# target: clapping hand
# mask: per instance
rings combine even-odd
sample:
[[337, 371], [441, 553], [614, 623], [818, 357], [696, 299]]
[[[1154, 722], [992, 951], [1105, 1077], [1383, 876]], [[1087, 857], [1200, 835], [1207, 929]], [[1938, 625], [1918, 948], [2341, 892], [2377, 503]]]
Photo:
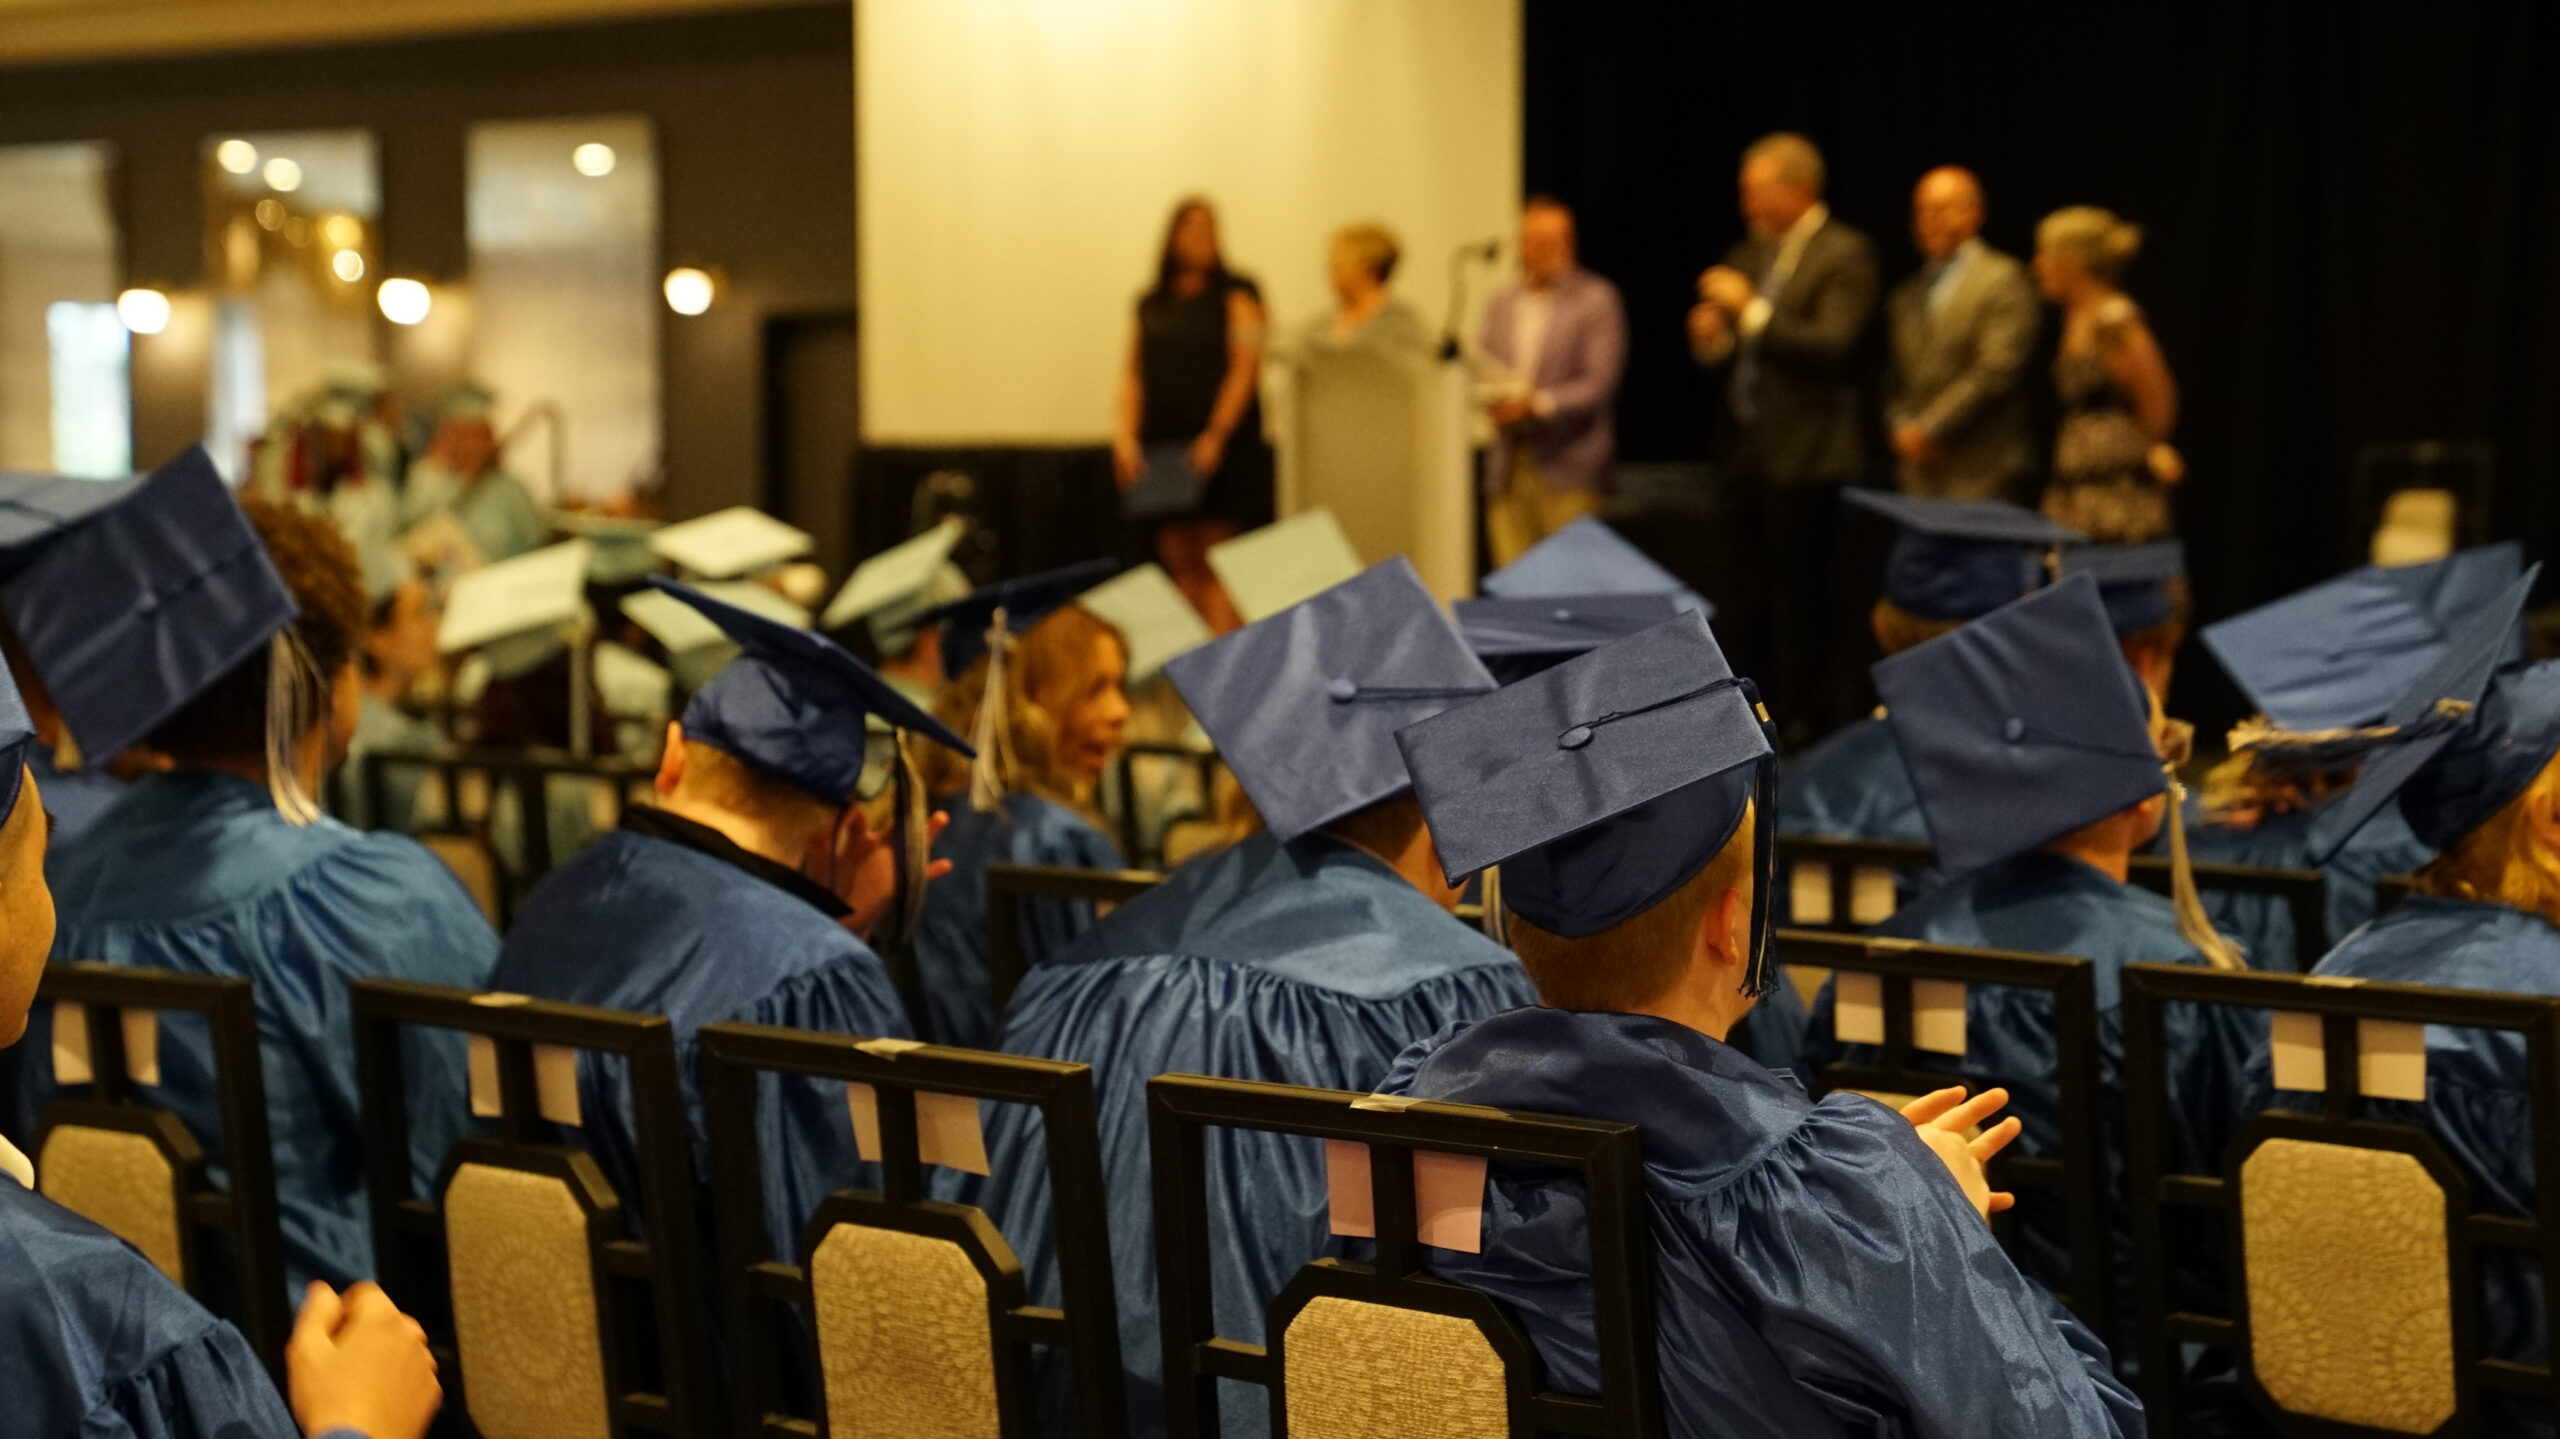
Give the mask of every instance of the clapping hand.
[[292, 1413], [307, 1435], [350, 1429], [374, 1439], [421, 1439], [442, 1401], [436, 1361], [428, 1349], [423, 1329], [373, 1283], [354, 1284], [342, 1296], [323, 1283], [311, 1283], [286, 1348], [287, 1386]]
[[1739, 270], [1729, 265], [1718, 265], [1704, 272], [1699, 279], [1699, 292], [1702, 299], [1732, 314], [1739, 314], [1756, 297], [1756, 290], [1751, 280]]
[[2014, 1205], [2012, 1193], [1990, 1190], [1985, 1171], [1986, 1164], [2018, 1136], [2023, 1123], [2014, 1115], [1975, 1136], [1976, 1129], [2009, 1103], [2006, 1089], [1993, 1087], [1967, 1100], [1962, 1086], [1941, 1089], [1912, 1101], [1900, 1111], [1955, 1178], [1974, 1207], [1985, 1219]]
[[[866, 939], [897, 897], [895, 831], [875, 832], [862, 805], [848, 805], [831, 835], [814, 838], [800, 868], [805, 875], [829, 888], [848, 908], [840, 923], [856, 936]], [[947, 813], [935, 811], [929, 821], [928, 846], [940, 837], [950, 821]], [[927, 883], [950, 872], [951, 860], [930, 861], [925, 876]]]

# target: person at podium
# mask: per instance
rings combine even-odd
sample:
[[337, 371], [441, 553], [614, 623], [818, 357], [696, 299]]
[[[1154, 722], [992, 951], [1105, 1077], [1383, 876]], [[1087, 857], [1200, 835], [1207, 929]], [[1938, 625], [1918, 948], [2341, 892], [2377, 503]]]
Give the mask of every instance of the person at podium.
[[1384, 226], [1370, 221], [1345, 225], [1330, 238], [1327, 255], [1327, 278], [1336, 302], [1331, 314], [1309, 324], [1298, 340], [1302, 351], [1363, 349], [1396, 358], [1420, 360], [1428, 357], [1431, 345], [1430, 330], [1420, 311], [1389, 288], [1402, 251], [1395, 235]]

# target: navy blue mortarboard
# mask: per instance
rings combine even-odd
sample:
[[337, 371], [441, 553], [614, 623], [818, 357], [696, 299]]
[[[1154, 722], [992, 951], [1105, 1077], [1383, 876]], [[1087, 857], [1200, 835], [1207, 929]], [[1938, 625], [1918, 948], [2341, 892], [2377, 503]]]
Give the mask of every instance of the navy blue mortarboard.
[[1585, 516], [1532, 545], [1513, 562], [1484, 576], [1479, 587], [1485, 595], [1507, 598], [1541, 598], [1616, 593], [1674, 594], [1679, 608], [1713, 619], [1714, 607], [1603, 521]]
[[702, 612], [741, 647], [742, 653], [697, 691], [681, 717], [685, 736], [711, 745], [761, 773], [830, 804], [843, 804], [856, 795], [867, 752], [866, 717], [877, 716], [894, 729], [914, 732], [963, 755], [974, 755], [969, 746], [831, 639], [733, 606], [662, 576], [650, 576], [647, 583]]
[[1941, 870], [1958, 875], [2042, 845], [2165, 791], [2167, 772], [2152, 738], [2150, 699], [2118, 649], [2095, 580], [2076, 575], [1871, 667], [1895, 738], [1910, 771]]
[[2135, 544], [2084, 545], [2066, 548], [2060, 552], [2059, 571], [2062, 577], [2085, 574], [2097, 582], [2111, 630], [2121, 638], [2169, 621], [2178, 612], [2173, 585], [2187, 576], [2183, 544], [2175, 539]]
[[146, 483], [147, 475], [113, 480], [80, 479], [58, 475], [9, 473], [0, 475], [0, 575], [12, 572], [31, 559], [37, 548], [130, 497]]
[[[2375, 567], [2375, 572], [2401, 586], [2414, 603], [2447, 630], [2461, 618], [2496, 600], [2524, 571], [2523, 552], [2519, 543], [2510, 541], [2467, 548], [2435, 561], [2399, 566]], [[2507, 662], [2521, 661], [2526, 655], [2524, 627], [2520, 615], [2503, 658]]]
[[1252, 624], [1166, 661], [1164, 669], [1273, 833], [1285, 841], [1405, 792], [1411, 785], [1395, 732], [1496, 686], [1401, 555]]
[[2313, 818], [2310, 847], [2315, 862], [2324, 862], [2394, 796], [2418, 839], [2442, 852], [2479, 827], [2525, 789], [2560, 747], [2560, 663], [2512, 667], [2506, 659], [2511, 638], [2539, 570], [2538, 564], [2516, 579], [2501, 596], [2454, 622], [2439, 661], [2391, 706], [2381, 725], [2343, 735], [2258, 736], [2251, 745], [2279, 759], [2291, 745], [2306, 744], [2327, 752], [2348, 745], [2361, 752], [2365, 763], [2354, 784]]
[[299, 613], [261, 540], [202, 448], [198, 446], [144, 479], [122, 502], [99, 510], [46, 545], [0, 587], [0, 601], [85, 757], [99, 765], [133, 745], [266, 644]]
[[1004, 611], [1008, 633], [1017, 635], [1082, 592], [1112, 575], [1116, 566], [1109, 560], [1094, 560], [1019, 579], [999, 581], [916, 617], [915, 625], [944, 624], [943, 661], [946, 678], [956, 680], [986, 651], [986, 634], [997, 611]]
[[1848, 501], [1891, 520], [1900, 530], [1886, 561], [1883, 596], [1900, 609], [1926, 620], [1968, 620], [1984, 615], [2040, 587], [2047, 580], [2045, 553], [2058, 546], [2086, 541], [2087, 537], [2020, 506], [2001, 500], [1954, 500], [1907, 496], [1897, 492], [1849, 488], [1842, 492]]
[[2411, 590], [2390, 572], [2369, 566], [2205, 627], [2199, 637], [2267, 720], [2292, 731], [2322, 731], [2377, 724], [2393, 703], [2443, 658], [2447, 641], [2439, 622], [2412, 599]]
[[1457, 626], [1467, 645], [1501, 683], [1514, 683], [1601, 645], [1653, 626], [1679, 613], [1679, 603], [1671, 593], [1628, 593], [1532, 598], [1458, 599], [1452, 606]]
[[1505, 907], [1532, 926], [1569, 938], [1599, 934], [1657, 905], [1702, 871], [1732, 840], [1755, 801], [1754, 957], [1743, 988], [1763, 993], [1774, 973], [1766, 940], [1773, 855], [1775, 744], [1750, 682], [1734, 675], [1702, 616], [1686, 613], [1400, 731], [1397, 737], [1450, 880], [1501, 864]]

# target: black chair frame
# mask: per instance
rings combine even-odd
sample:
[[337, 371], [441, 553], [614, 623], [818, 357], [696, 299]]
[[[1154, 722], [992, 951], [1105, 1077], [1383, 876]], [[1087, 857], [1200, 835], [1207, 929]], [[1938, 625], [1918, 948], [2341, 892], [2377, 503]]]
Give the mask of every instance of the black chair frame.
[[[2070, 1285], [2057, 1297], [2096, 1332], [2106, 1334], [2113, 1303], [2108, 1266], [2110, 1204], [2107, 1153], [2101, 1113], [2095, 973], [2089, 961], [2079, 958], [1931, 945], [1900, 939], [1853, 937], [1782, 928], [1776, 940], [1784, 961], [1880, 976], [1885, 1037], [1879, 1064], [1832, 1064], [1810, 1079], [1816, 1095], [1839, 1089], [1917, 1094], [1971, 1082], [1948, 1067], [1957, 1056], [1931, 1057], [1913, 1044], [1913, 981], [1949, 981], [2042, 992], [2050, 997], [2054, 1012], [2056, 1112], [2059, 1152], [2034, 1157], [2008, 1150], [1992, 1160], [1987, 1177], [1996, 1189], [2049, 1193], [2060, 1203], [2068, 1238]], [[2015, 1241], [2014, 1210], [1993, 1222], [2005, 1245]]]
[[[2124, 1072], [2137, 1255], [2136, 1318], [2144, 1396], [2155, 1432], [2173, 1439], [2187, 1431], [2180, 1395], [2180, 1346], [2194, 1343], [2231, 1354], [2253, 1407], [2276, 1434], [2318, 1439], [2383, 1433], [2280, 1410], [2250, 1370], [2247, 1307], [2235, 1302], [2228, 1317], [2178, 1310], [2169, 1289], [2166, 1214], [2180, 1208], [2222, 1216], [2236, 1301], [2245, 1263], [2238, 1176], [2241, 1163], [2266, 1139], [2278, 1137], [2411, 1154], [2446, 1192], [2458, 1410], [2441, 1433], [2473, 1433], [2480, 1421], [2484, 1390], [2524, 1396], [2560, 1413], [2560, 1375], [2552, 1368], [2483, 1356], [2476, 1270], [2484, 1247], [2529, 1253], [2546, 1276], [2560, 1273], [2560, 1227], [2547, 1186], [2536, 1197], [2542, 1213], [2527, 1217], [2472, 1211], [2469, 1180], [2423, 1128], [2369, 1116], [2359, 1080], [2360, 1020], [2509, 1031], [2525, 1039], [2534, 1168], [2539, 1186], [2560, 1175], [2560, 1000], [2486, 992], [2143, 964], [2121, 971], [2126, 1056]], [[2219, 1175], [2174, 1172], [2164, 1111], [2170, 1103], [2164, 1010], [2173, 1003], [2314, 1014], [2320, 1017], [2324, 1071], [2316, 1112], [2267, 1110], [2244, 1126], [2225, 1150]], [[2544, 1283], [2545, 1333], [2560, 1334], [2560, 1291]]]
[[377, 817], [388, 813], [389, 777], [394, 770], [423, 769], [439, 791], [445, 821], [433, 833], [484, 837], [478, 827], [462, 818], [460, 780], [465, 773], [485, 773], [494, 791], [502, 786], [516, 795], [523, 832], [522, 873], [510, 873], [501, 858], [491, 856], [498, 870], [501, 929], [512, 917], [514, 908], [531, 885], [549, 873], [557, 861], [547, 800], [548, 782], [553, 777], [581, 777], [610, 783], [619, 814], [628, 807], [632, 787], [653, 781], [656, 767], [617, 756], [577, 757], [555, 749], [509, 750], [448, 746], [430, 750], [379, 750], [362, 755], [360, 781], [369, 812]]
[[993, 1012], [1000, 1020], [1030, 966], [1022, 941], [1022, 903], [1029, 898], [1054, 898], [1115, 905], [1145, 892], [1163, 880], [1163, 874], [1136, 870], [1109, 871], [995, 862], [986, 867], [987, 957]]
[[[1219, 1380], [1257, 1384], [1270, 1395], [1273, 1435], [1287, 1434], [1285, 1365], [1278, 1339], [1310, 1301], [1327, 1296], [1451, 1315], [1475, 1322], [1509, 1369], [1512, 1439], [1561, 1434], [1653, 1439], [1664, 1432], [1639, 1134], [1632, 1124], [1427, 1102], [1378, 1103], [1372, 1095], [1185, 1075], [1165, 1075], [1149, 1082], [1149, 1108], [1168, 1429], [1174, 1439], [1212, 1439], [1220, 1432]], [[1545, 1388], [1536, 1351], [1510, 1314], [1488, 1296], [1429, 1276], [1416, 1234], [1414, 1152], [1430, 1151], [1575, 1170], [1587, 1188], [1602, 1397], [1570, 1395]], [[1206, 1157], [1208, 1130], [1247, 1129], [1368, 1145], [1376, 1238], [1369, 1263], [1317, 1258], [1286, 1285], [1266, 1314], [1271, 1346], [1246, 1343], [1217, 1334], [1212, 1300]]]
[[[79, 962], [49, 965], [39, 982], [37, 1002], [81, 1005], [92, 1074], [87, 1100], [58, 1100], [44, 1110], [36, 1146], [60, 1123], [140, 1133], [154, 1142], [177, 1170], [184, 1266], [195, 1296], [235, 1323], [271, 1374], [282, 1379], [284, 1344], [292, 1323], [285, 1282], [269, 1113], [266, 1102], [253, 983], [246, 978], [201, 976]], [[215, 1096], [229, 1185], [211, 1186], [202, 1142], [171, 1114], [135, 1091], [121, 1018], [127, 1010], [202, 1015], [213, 1052]], [[225, 1282], [214, 1282], [206, 1245], [226, 1234], [231, 1244]]]
[[[698, 1062], [709, 1124], [719, 1267], [715, 1290], [721, 1318], [750, 1356], [731, 1397], [731, 1432], [740, 1439], [780, 1439], [820, 1432], [812, 1421], [792, 1416], [778, 1400], [791, 1390], [779, 1369], [783, 1309], [812, 1306], [810, 1263], [816, 1247], [839, 1222], [901, 1230], [961, 1244], [988, 1283], [1003, 1433], [1010, 1439], [1027, 1439], [1038, 1430], [1031, 1400], [1032, 1346], [1063, 1349], [1075, 1376], [1077, 1434], [1106, 1439], [1125, 1431], [1119, 1336], [1091, 1072], [1085, 1065], [938, 1046], [867, 1047], [858, 1039], [760, 1025], [712, 1024], [697, 1031]], [[915, 1109], [918, 1091], [1033, 1106], [1043, 1115], [1063, 1307], [1030, 1305], [1020, 1266], [981, 1210], [927, 1199]], [[838, 1191], [805, 1224], [796, 1265], [771, 1260], [764, 1205], [764, 1167], [756, 1122], [758, 1079], [766, 1073], [869, 1084], [877, 1097], [882, 1190]]]
[[[618, 1433], [705, 1437], [715, 1430], [697, 1247], [700, 1212], [672, 1025], [666, 1018], [402, 981], [368, 980], [350, 984], [376, 1266], [386, 1289], [425, 1324], [443, 1369], [448, 1412], [467, 1412], [467, 1375], [457, 1361], [449, 1309], [441, 1200], [454, 1172], [465, 1162], [521, 1170], [565, 1180], [587, 1210], [607, 1386], [607, 1409]], [[488, 1039], [495, 1047], [500, 1107], [495, 1134], [463, 1138], [440, 1166], [434, 1199], [415, 1194], [410, 1169], [409, 1114], [401, 1037], [406, 1029], [449, 1031]], [[541, 1116], [534, 1047], [556, 1046], [618, 1058], [626, 1065], [642, 1199], [652, 1220], [646, 1241], [632, 1237], [626, 1207], [585, 1152], [552, 1142], [553, 1126]]]
[[1136, 796], [1136, 774], [1139, 760], [1185, 764], [1193, 769], [1205, 797], [1214, 803], [1216, 774], [1224, 763], [1216, 751], [1178, 743], [1139, 741], [1124, 746], [1114, 760], [1114, 783], [1121, 800], [1121, 812], [1115, 818], [1114, 826], [1121, 853], [1133, 863], [1143, 860], [1162, 865], [1161, 833], [1154, 837], [1158, 842], [1151, 846], [1142, 831]]

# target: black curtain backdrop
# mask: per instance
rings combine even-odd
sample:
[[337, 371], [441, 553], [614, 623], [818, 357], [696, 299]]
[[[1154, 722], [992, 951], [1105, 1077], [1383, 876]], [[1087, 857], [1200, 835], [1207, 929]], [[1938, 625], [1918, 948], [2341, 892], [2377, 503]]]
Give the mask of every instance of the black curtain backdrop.
[[[1990, 199], [1989, 242], [2024, 258], [2038, 217], [2067, 204], [2100, 203], [2145, 226], [2146, 242], [2124, 283], [2149, 314], [2182, 389], [2178, 434], [2190, 474], [2175, 500], [2202, 621], [2220, 617], [2360, 562], [2366, 537], [2346, 510], [2350, 466], [2362, 445], [2427, 440], [2492, 442], [2500, 469], [2490, 534], [2523, 539], [2533, 558], [2553, 554], [2560, 504], [2551, 476], [2560, 447], [2560, 6], [2500, 3], [2454, 6], [2244, 3], [2205, 7], [1590, 4], [1590, 0], [1526, 0], [1526, 185], [1577, 207], [1585, 263], [1623, 287], [1633, 340], [1619, 419], [1623, 457], [1690, 460], [1708, 453], [1721, 404], [1687, 356], [1684, 321], [1697, 274], [1740, 234], [1733, 180], [1741, 148], [1768, 130], [1802, 130], [1827, 154], [1833, 212], [1874, 239], [1891, 284], [1917, 267], [1907, 219], [1910, 187], [1929, 166], [1961, 162], [1981, 175]], [[2178, 680], [2180, 710], [2219, 719], [2239, 702], [2200, 651], [2190, 649]], [[2050, 324], [2033, 384], [2049, 397]]]

